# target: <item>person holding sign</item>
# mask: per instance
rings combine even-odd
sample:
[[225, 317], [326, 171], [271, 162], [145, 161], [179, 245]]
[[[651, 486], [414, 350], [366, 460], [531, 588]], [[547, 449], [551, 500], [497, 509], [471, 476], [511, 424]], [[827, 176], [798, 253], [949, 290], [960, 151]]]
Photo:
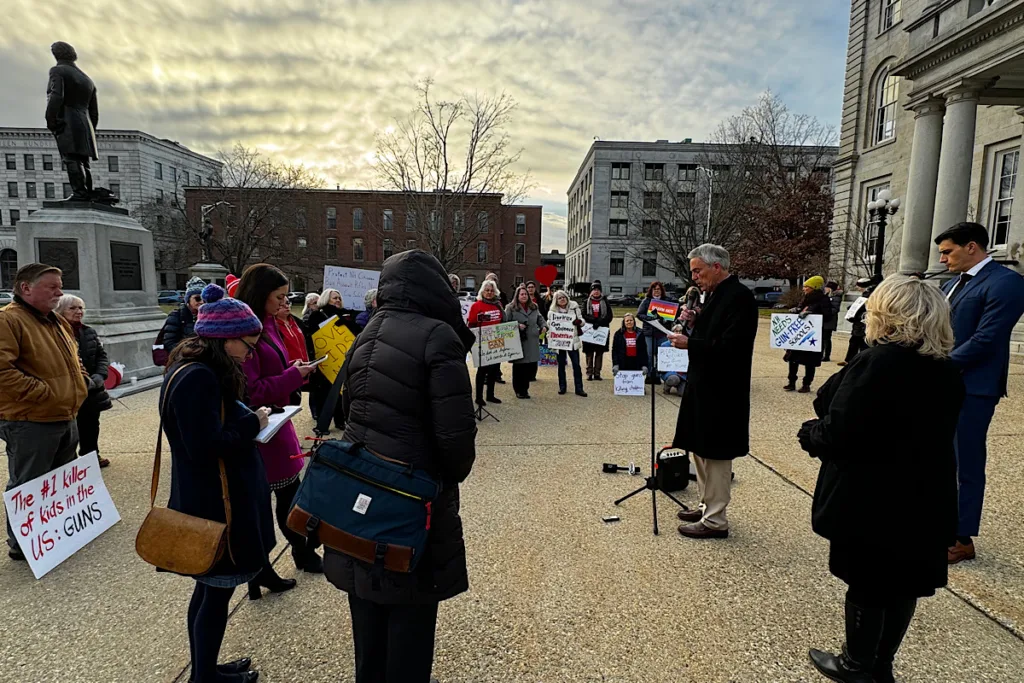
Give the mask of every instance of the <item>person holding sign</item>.
[[[659, 318], [658, 314], [650, 310], [651, 303], [655, 300], [663, 300], [665, 296], [665, 291], [661, 281], [655, 280], [649, 286], [647, 290], [647, 294], [639, 306], [636, 313], [636, 318], [645, 323]], [[644, 342], [647, 348], [648, 357], [652, 357], [654, 353], [654, 331], [650, 326], [644, 325], [642, 331]]]
[[[823, 351], [808, 351], [788, 350], [783, 358], [789, 363], [788, 383], [784, 386], [784, 391], [793, 391], [797, 390], [796, 384], [801, 364], [805, 367], [805, 375], [799, 393], [809, 393], [815, 374], [816, 368], [822, 364]], [[831, 309], [831, 303], [827, 295], [823, 293], [824, 279], [820, 276], [814, 276], [805, 280], [803, 287], [804, 296], [798, 306], [790, 310], [791, 313], [798, 313], [802, 319], [810, 315], [816, 315], [829, 316]]]
[[[476, 302], [471, 306], [468, 317], [468, 328], [480, 328], [499, 324], [504, 322], [504, 314], [497, 285], [495, 281], [488, 279], [481, 285]], [[500, 404], [501, 400], [495, 397], [494, 388], [500, 372], [500, 362], [492, 365], [477, 368], [475, 381], [476, 391], [476, 404], [483, 406], [488, 402]], [[486, 384], [487, 396], [486, 403], [483, 397], [483, 391]]]
[[[596, 330], [600, 328], [608, 328], [613, 318], [613, 313], [611, 307], [603, 295], [602, 286], [599, 281], [594, 281], [590, 295], [583, 307], [582, 315], [585, 323]], [[593, 343], [585, 341], [581, 344], [586, 357], [587, 380], [602, 381], [601, 372], [603, 365], [603, 356], [608, 350], [608, 342], [606, 336], [603, 344]]]
[[[307, 348], [312, 349], [311, 354], [316, 357], [313, 336], [329, 319], [336, 317], [335, 325], [345, 325], [354, 334], [358, 334], [359, 328], [351, 311], [344, 308], [344, 299], [338, 290], [329, 288], [323, 290], [319, 297], [316, 310], [310, 315], [306, 324]], [[331, 386], [331, 381], [326, 378], [321, 371], [311, 375], [309, 380], [310, 410], [315, 420], [319, 417], [320, 409], [326, 402]], [[334, 416], [334, 427], [340, 430], [345, 426], [339, 403]]]
[[517, 289], [512, 302], [505, 308], [505, 320], [518, 324], [523, 353], [523, 357], [512, 362], [512, 381], [514, 391], [518, 399], [530, 399], [529, 387], [536, 374], [537, 365], [540, 359], [540, 333], [548, 327], [535, 301], [531, 300], [528, 289], [521, 284]]
[[640, 371], [647, 377], [649, 362], [646, 346], [643, 342], [643, 337], [636, 325], [635, 316], [631, 313], [626, 313], [623, 317], [621, 328], [615, 333], [612, 349], [613, 375], [617, 375], [620, 370], [629, 371]]
[[559, 290], [554, 295], [548, 314], [548, 347], [558, 352], [558, 372], [559, 394], [563, 396], [567, 392], [566, 367], [567, 358], [572, 364], [576, 396], [588, 397], [584, 390], [579, 355], [582, 344], [580, 334], [584, 322], [578, 304], [570, 299], [564, 290]]

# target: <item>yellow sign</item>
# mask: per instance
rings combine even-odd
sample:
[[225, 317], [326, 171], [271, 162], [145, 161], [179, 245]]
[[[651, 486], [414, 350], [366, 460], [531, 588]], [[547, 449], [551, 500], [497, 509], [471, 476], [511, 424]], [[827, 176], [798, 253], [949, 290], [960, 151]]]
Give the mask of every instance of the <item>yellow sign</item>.
[[314, 345], [315, 359], [328, 355], [328, 359], [318, 366], [318, 370], [331, 382], [333, 382], [345, 361], [346, 353], [355, 341], [355, 335], [344, 325], [338, 325], [330, 321], [312, 335]]

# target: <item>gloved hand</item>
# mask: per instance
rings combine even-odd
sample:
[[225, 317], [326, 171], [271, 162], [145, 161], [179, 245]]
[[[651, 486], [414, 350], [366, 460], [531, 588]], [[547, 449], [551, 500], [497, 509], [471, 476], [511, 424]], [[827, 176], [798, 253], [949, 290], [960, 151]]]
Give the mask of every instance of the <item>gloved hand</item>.
[[647, 376], [648, 372], [648, 368], [645, 366], [641, 368], [642, 375], [645, 377]]
[[799, 313], [799, 318], [802, 319], [806, 319], [810, 313], [809, 311], [805, 310]]
[[789, 309], [789, 313], [794, 314], [801, 312], [799, 311], [801, 310], [797, 307], [792, 307], [794, 308]]
[[613, 365], [612, 368], [612, 372], [613, 376], [617, 375], [619, 371], [619, 366], [617, 365]]
[[88, 390], [92, 391], [104, 388], [105, 382], [101, 375], [96, 374], [91, 376], [89, 385]]
[[798, 431], [797, 437], [802, 449], [806, 451], [814, 458], [814, 453], [811, 453], [810, 438], [811, 429], [816, 425], [819, 420], [817, 419], [813, 419], [804, 422]]

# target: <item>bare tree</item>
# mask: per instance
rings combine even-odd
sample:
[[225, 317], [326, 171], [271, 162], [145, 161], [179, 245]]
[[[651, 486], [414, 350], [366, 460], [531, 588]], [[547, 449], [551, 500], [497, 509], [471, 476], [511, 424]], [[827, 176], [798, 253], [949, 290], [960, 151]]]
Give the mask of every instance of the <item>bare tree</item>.
[[[432, 99], [432, 81], [427, 80], [416, 86], [422, 101], [408, 119], [396, 121], [395, 129], [376, 135], [377, 174], [382, 190], [399, 193], [397, 204], [403, 209], [405, 223], [400, 229], [421, 247], [431, 252], [449, 272], [454, 272], [467, 263], [467, 252], [475, 252], [478, 240], [491, 230], [498, 230], [504, 209], [524, 198], [529, 186], [529, 175], [516, 171], [523, 149], [515, 149], [507, 129], [517, 105], [506, 93], [493, 97], [463, 95], [452, 101]], [[386, 224], [387, 218], [372, 216], [368, 222], [370, 229], [386, 239], [395, 226]]]

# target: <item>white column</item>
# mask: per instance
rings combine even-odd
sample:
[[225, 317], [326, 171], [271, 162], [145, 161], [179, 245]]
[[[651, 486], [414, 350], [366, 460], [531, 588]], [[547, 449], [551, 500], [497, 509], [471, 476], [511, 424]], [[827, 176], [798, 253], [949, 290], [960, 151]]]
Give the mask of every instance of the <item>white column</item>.
[[[932, 231], [932, 239], [953, 225], [966, 220], [968, 207], [978, 100], [978, 90], [973, 88], [958, 88], [946, 94], [946, 111], [943, 129]], [[929, 251], [929, 272], [942, 272], [947, 269], [939, 262], [939, 252], [932, 246]]]
[[910, 163], [899, 268], [901, 273], [923, 272], [928, 265], [931, 248], [932, 230], [943, 130], [944, 101], [931, 99], [913, 108], [916, 114], [913, 143]]

